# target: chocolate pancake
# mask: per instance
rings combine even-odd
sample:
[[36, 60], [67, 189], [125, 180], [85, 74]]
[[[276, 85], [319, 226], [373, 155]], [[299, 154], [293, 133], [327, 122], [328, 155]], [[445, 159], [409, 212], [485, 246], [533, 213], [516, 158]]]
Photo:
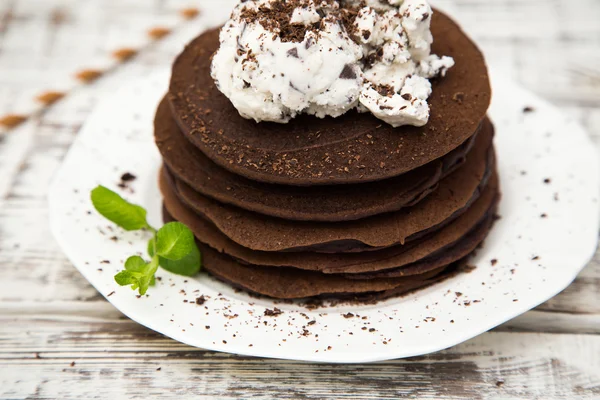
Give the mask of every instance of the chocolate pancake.
[[464, 165], [441, 181], [438, 188], [425, 199], [409, 209], [374, 216], [359, 220], [333, 223], [297, 221], [292, 221], [265, 216], [216, 202], [198, 193], [182, 181], [172, 179], [172, 186], [181, 200], [196, 212], [215, 225], [218, 229], [235, 242], [249, 249], [267, 251], [299, 251], [344, 252], [374, 250], [404, 243], [437, 229], [450, 222], [468, 208], [479, 196], [491, 173], [493, 161], [492, 132], [481, 132]]
[[[371, 295], [372, 299], [380, 299], [398, 295], [435, 283], [449, 276], [452, 271], [453, 264], [435, 268], [423, 268], [427, 271], [417, 274], [409, 272], [405, 275], [392, 277], [375, 277], [367, 279], [358, 279], [339, 274], [331, 275], [310, 271], [305, 271], [292, 268], [274, 268], [243, 264], [221, 253], [204, 244], [198, 243], [203, 256], [204, 263], [203, 268], [216, 277], [234, 286], [259, 294], [277, 298], [294, 299], [320, 296], [334, 295], [339, 298], [367, 294]], [[480, 226], [489, 229], [491, 218]], [[166, 221], [172, 220], [168, 213], [164, 216]], [[477, 232], [486, 232], [480, 240], [484, 239], [487, 230], [481, 229]], [[453, 258], [449, 252], [446, 258]], [[477, 242], [472, 248], [477, 247]], [[432, 263], [439, 262], [435, 259]]]
[[440, 268], [421, 275], [408, 277], [365, 280], [349, 279], [341, 275], [328, 275], [317, 272], [299, 270], [292, 268], [274, 268], [244, 265], [227, 256], [212, 249], [208, 246], [200, 244], [199, 248], [203, 256], [204, 269], [224, 281], [252, 292], [276, 298], [291, 299], [303, 298], [326, 295], [342, 295], [379, 292], [396, 289], [401, 293], [416, 289], [435, 282], [435, 277], [443, 272], [444, 268]]
[[293, 119], [289, 124], [260, 123], [242, 118], [230, 102], [216, 87], [210, 75], [211, 56], [219, 46], [219, 30], [208, 31], [191, 42], [175, 62], [168, 96], [174, 117], [186, 137], [214, 162], [233, 173], [258, 181], [290, 185], [321, 185], [361, 183], [394, 177], [438, 159], [458, 147], [479, 130], [489, 105], [491, 92], [487, 70], [482, 54], [455, 22], [437, 10], [433, 16], [431, 30], [436, 39], [432, 47], [434, 53], [452, 56], [457, 64], [443, 78], [432, 82], [433, 93], [429, 99], [431, 114], [428, 124], [423, 127], [405, 126], [396, 129], [367, 113], [350, 112], [340, 117], [319, 119], [313, 116], [303, 116]]
[[[418, 273], [412, 272], [405, 275], [392, 277], [375, 277], [368, 279], [358, 279], [339, 274], [325, 274], [318, 272], [301, 270], [287, 267], [277, 268], [243, 264], [203, 243], [198, 243], [204, 261], [203, 268], [216, 277], [234, 286], [259, 294], [282, 299], [293, 299], [333, 295], [337, 297], [351, 297], [368, 294], [371, 299], [380, 299], [402, 294], [432, 284], [448, 277], [452, 271], [452, 264], [436, 267], [440, 260], [453, 259], [464, 253], [464, 246], [457, 246], [458, 251], [449, 250], [441, 257], [420, 263]], [[492, 218], [487, 218], [484, 222], [480, 224], [476, 232], [469, 236], [469, 246], [473, 249], [483, 240], [491, 224]], [[168, 222], [174, 219], [166, 211], [163, 219]], [[434, 267], [428, 268], [424, 265], [428, 263]], [[412, 267], [406, 267], [407, 272]], [[474, 236], [478, 238], [473, 241]]]
[[[249, 264], [276, 267], [291, 267], [328, 273], [366, 273], [384, 270], [389, 273], [397, 272], [398, 267], [411, 266], [402, 269], [402, 276], [418, 274], [440, 267], [440, 255], [450, 248], [456, 247], [463, 249], [459, 256], [450, 261], [444, 261], [444, 265], [462, 257], [473, 249], [472, 244], [476, 245], [487, 232], [481, 227], [492, 216], [497, 200], [498, 183], [495, 175], [478, 200], [463, 214], [450, 224], [438, 231], [408, 244], [377, 251], [348, 254], [328, 254], [316, 253], [268, 252], [251, 250], [234, 243], [224, 235], [212, 224], [195, 213], [180, 201], [165, 181], [164, 174], [161, 178], [161, 188], [163, 188], [166, 212], [175, 219], [187, 225], [199, 240], [216, 250], [225, 253], [243, 264]], [[419, 262], [435, 256], [437, 264], [432, 268], [428, 263]]]
[[351, 279], [363, 279], [392, 278], [409, 276], [419, 274], [445, 266], [449, 265], [468, 256], [480, 245], [487, 236], [493, 224], [497, 203], [500, 195], [496, 195], [493, 205], [486, 214], [484, 219], [471, 231], [463, 238], [448, 248], [441, 249], [424, 259], [403, 267], [370, 273], [350, 274], [343, 275]]
[[[472, 147], [475, 137], [471, 137], [462, 145], [445, 156], [426, 165], [396, 177], [382, 181], [355, 185], [345, 185], [302, 187], [268, 184], [250, 180], [234, 174], [218, 166], [185, 139], [171, 115], [168, 103], [164, 99], [158, 108], [155, 120], [155, 137], [156, 143], [170, 172], [177, 178], [185, 182], [198, 192], [219, 202], [236, 206], [246, 210], [290, 220], [326, 221], [334, 222], [359, 219], [396, 210], [416, 204], [435, 189], [439, 180], [453, 171], [464, 162], [466, 154]], [[483, 129], [493, 129], [490, 121], [486, 118]]]
[[[242, 264], [230, 257], [213, 249], [208, 245], [198, 242], [198, 246], [203, 256], [203, 269], [223, 281], [233, 286], [258, 294], [281, 299], [296, 299], [312, 297], [326, 297], [333, 294], [338, 298], [359, 298], [363, 300], [376, 300], [398, 295], [435, 283], [451, 275], [447, 272], [452, 268], [439, 268], [419, 275], [399, 278], [363, 280], [357, 279], [349, 279], [339, 274], [331, 275], [285, 267], [276, 268]], [[165, 222], [176, 220], [164, 209], [163, 218]]]

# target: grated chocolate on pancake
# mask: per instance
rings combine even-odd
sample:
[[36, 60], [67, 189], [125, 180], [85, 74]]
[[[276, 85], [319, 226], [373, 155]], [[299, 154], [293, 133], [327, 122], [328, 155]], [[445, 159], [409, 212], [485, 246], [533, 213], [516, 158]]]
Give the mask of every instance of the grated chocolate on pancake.
[[[320, 119], [312, 116], [299, 116], [285, 125], [265, 122], [259, 123], [242, 118], [230, 102], [216, 87], [210, 75], [211, 56], [219, 46], [219, 29], [208, 31], [192, 41], [175, 61], [168, 96], [175, 120], [187, 138], [215, 163], [231, 172], [256, 181], [300, 186], [363, 183], [391, 178], [420, 167], [447, 154], [458, 147], [479, 130], [490, 102], [491, 92], [487, 69], [482, 55], [475, 45], [449, 17], [437, 10], [432, 18], [431, 30], [436, 39], [432, 47], [434, 53], [447, 55], [454, 58], [456, 64], [443, 79], [432, 81], [433, 93], [429, 99], [431, 114], [428, 124], [423, 127], [406, 126], [393, 128], [368, 113], [349, 112], [340, 117]], [[461, 102], [452, 100], [459, 92], [461, 97]]]

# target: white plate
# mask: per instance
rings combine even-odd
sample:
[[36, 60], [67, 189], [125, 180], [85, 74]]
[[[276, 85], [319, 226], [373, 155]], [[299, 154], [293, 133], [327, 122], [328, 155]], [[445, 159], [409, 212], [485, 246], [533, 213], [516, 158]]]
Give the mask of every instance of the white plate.
[[[141, 324], [181, 342], [202, 348], [246, 355], [323, 362], [366, 362], [421, 355], [456, 345], [509, 320], [549, 299], [569, 285], [594, 254], [599, 230], [599, 165], [596, 150], [581, 127], [561, 114], [559, 110], [506, 80], [494, 80], [494, 99], [490, 113], [497, 127], [496, 141], [503, 196], [499, 212], [501, 216], [483, 247], [470, 262], [476, 269], [405, 297], [392, 299], [373, 305], [345, 305], [309, 311], [298, 305], [253, 298], [203, 274], [193, 278], [180, 277], [162, 270], [158, 274], [162, 279], [141, 299], [129, 287], [118, 287], [112, 278], [128, 256], [145, 251], [147, 234], [121, 232], [94, 212], [89, 200], [89, 191], [98, 184], [106, 185], [148, 209], [153, 224], [160, 225], [161, 202], [156, 181], [161, 160], [153, 142], [153, 116], [157, 104], [167, 87], [168, 71], [132, 83], [100, 104], [79, 134], [57, 175], [49, 194], [51, 226], [57, 240], [69, 258], [90, 283], [124, 314]], [[120, 175], [128, 171], [137, 176], [129, 191], [117, 188]], [[277, 306], [284, 313], [275, 317], [264, 316], [265, 309]], [[194, 302], [201, 294], [209, 298], [202, 307]], [[352, 318], [343, 317], [348, 311], [357, 315]], [[523, 113], [524, 107], [532, 107], [535, 111]]]

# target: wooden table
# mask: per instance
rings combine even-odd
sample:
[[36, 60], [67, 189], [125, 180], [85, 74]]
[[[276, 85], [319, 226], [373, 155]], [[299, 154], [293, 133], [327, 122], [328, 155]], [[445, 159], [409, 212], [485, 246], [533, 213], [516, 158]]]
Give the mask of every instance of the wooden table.
[[[144, 36], [148, 29], [166, 24], [177, 29], [161, 40], [135, 44], [138, 55], [116, 67], [92, 84], [76, 86], [63, 100], [34, 115], [29, 121], [0, 137], [0, 397], [4, 399], [42, 398], [46, 399], [83, 398], [192, 398], [383, 398], [418, 397], [436, 399], [465, 398], [600, 398], [600, 253], [566, 291], [531, 312], [455, 348], [425, 357], [367, 365], [324, 365], [246, 358], [204, 351], [182, 345], [134, 323], [118, 312], [80, 276], [55, 243], [48, 229], [46, 195], [48, 185], [77, 132], [102, 93], [113, 90], [128, 80], [168, 66], [183, 44], [206, 26], [217, 24], [227, 9], [220, 0], [197, 0], [195, 5], [205, 10], [203, 17], [185, 22], [178, 13], [188, 2], [168, 0], [0, 0], [0, 116], [23, 109], [38, 94], [70, 81], [73, 73]], [[596, 0], [457, 0], [439, 1], [484, 48], [489, 64], [555, 104], [586, 126], [597, 144], [600, 137], [600, 2]]]

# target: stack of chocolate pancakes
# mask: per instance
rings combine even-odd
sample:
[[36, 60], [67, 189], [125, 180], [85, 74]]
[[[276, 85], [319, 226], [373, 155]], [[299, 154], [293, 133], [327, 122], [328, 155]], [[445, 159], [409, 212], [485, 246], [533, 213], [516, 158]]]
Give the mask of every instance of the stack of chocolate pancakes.
[[242, 118], [227, 98], [217, 89], [210, 75], [211, 56], [219, 47], [218, 30], [208, 31], [192, 41], [174, 63], [169, 92], [158, 107], [155, 122], [155, 139], [164, 161], [159, 180], [164, 200], [165, 220], [180, 220], [194, 231], [203, 255], [204, 269], [223, 281], [252, 292], [278, 298], [303, 298], [319, 296], [386, 297], [420, 288], [444, 278], [483, 241], [491, 227], [499, 197], [493, 145], [493, 125], [486, 116], [491, 94], [485, 61], [477, 48], [453, 21], [438, 11], [432, 20], [433, 52], [453, 57], [456, 64], [445, 77], [432, 82], [431, 117], [426, 126], [393, 128], [367, 113], [350, 112], [339, 118], [297, 117], [287, 124], [259, 123]]

